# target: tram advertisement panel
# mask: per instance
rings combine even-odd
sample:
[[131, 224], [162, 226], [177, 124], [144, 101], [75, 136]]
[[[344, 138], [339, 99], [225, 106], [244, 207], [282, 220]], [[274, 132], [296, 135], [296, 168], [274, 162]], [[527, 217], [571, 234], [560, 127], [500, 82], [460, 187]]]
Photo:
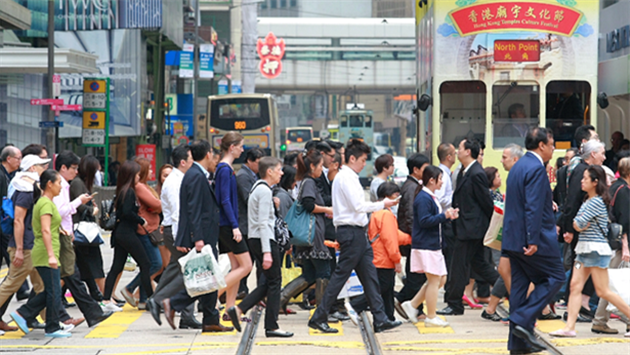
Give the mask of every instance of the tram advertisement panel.
[[[434, 2], [435, 22], [435, 74], [445, 80], [480, 80], [490, 82], [508, 79], [500, 76], [507, 70], [511, 71], [509, 80], [525, 80], [548, 81], [556, 78], [588, 80], [588, 76], [597, 77], [597, 36], [599, 3], [595, 0], [504, 1], [482, 0], [442, 0]], [[524, 41], [539, 41], [539, 49]], [[532, 51], [536, 57], [532, 59]]]

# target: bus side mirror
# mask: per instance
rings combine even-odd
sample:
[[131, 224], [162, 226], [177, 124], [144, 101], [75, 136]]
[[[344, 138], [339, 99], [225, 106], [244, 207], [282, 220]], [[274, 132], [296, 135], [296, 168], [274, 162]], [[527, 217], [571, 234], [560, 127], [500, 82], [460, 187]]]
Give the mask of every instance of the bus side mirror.
[[597, 102], [601, 109], [605, 109], [609, 106], [609, 102], [607, 96], [605, 92], [602, 92], [598, 94], [597, 98]]
[[417, 108], [421, 111], [426, 111], [430, 105], [432, 105], [432, 97], [426, 94], [422, 94], [418, 101], [417, 102]]

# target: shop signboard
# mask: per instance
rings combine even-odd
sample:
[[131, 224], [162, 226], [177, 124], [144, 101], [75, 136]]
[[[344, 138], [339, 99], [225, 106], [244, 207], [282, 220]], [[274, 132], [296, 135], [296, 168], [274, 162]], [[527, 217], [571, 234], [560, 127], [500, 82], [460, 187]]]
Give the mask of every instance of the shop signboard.
[[213, 67], [214, 59], [214, 45], [210, 44], [201, 44], [199, 48], [199, 65], [200, 63], [199, 78], [202, 79], [210, 79], [214, 77], [214, 65]]
[[184, 44], [183, 50], [180, 54], [179, 77], [182, 78], [193, 78], [194, 74], [194, 44]]

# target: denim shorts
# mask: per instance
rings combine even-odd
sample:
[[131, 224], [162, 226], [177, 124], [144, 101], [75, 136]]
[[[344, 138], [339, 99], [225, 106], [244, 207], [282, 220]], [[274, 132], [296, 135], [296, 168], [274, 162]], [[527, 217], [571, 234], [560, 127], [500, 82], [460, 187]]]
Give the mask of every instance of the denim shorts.
[[585, 254], [577, 254], [576, 259], [576, 263], [580, 263], [584, 267], [596, 267], [604, 269], [608, 269], [612, 255], [600, 255], [596, 252], [592, 252]]

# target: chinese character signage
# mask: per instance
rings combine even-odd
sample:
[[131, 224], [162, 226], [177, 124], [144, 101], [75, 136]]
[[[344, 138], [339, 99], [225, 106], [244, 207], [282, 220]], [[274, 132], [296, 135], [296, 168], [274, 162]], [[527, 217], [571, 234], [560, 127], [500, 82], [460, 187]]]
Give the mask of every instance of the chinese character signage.
[[208, 79], [213, 78], [214, 74], [213, 70], [214, 54], [214, 45], [210, 44], [201, 44], [199, 48], [200, 63], [199, 78], [204, 79]]
[[82, 146], [107, 147], [108, 143], [109, 117], [109, 79], [101, 79], [86, 78], [83, 82], [82, 142]]
[[540, 42], [537, 40], [494, 40], [494, 61], [497, 62], [503, 61], [508, 62], [536, 62], [540, 60]]
[[449, 15], [454, 25], [461, 36], [465, 36], [495, 30], [507, 31], [518, 30], [529, 30], [542, 31], [567, 36], [571, 36], [579, 25], [583, 15], [580, 11], [558, 4], [546, 2], [509, 2], [498, 2], [477, 4], [465, 7], [452, 11]]
[[183, 49], [180, 53], [179, 78], [193, 78], [194, 74], [194, 64], [193, 60], [194, 52], [194, 44], [184, 44]]
[[276, 78], [282, 72], [282, 65], [281, 60], [284, 55], [285, 49], [285, 43], [283, 39], [278, 40], [274, 34], [270, 32], [266, 37], [264, 41], [262, 39], [258, 39], [257, 46], [257, 50], [260, 60], [259, 68], [260, 72], [265, 78], [270, 79]]
[[151, 174], [149, 177], [149, 181], [155, 181], [156, 165], [156, 144], [137, 144], [136, 147], [136, 157], [141, 158], [145, 158], [150, 161], [151, 167]]

